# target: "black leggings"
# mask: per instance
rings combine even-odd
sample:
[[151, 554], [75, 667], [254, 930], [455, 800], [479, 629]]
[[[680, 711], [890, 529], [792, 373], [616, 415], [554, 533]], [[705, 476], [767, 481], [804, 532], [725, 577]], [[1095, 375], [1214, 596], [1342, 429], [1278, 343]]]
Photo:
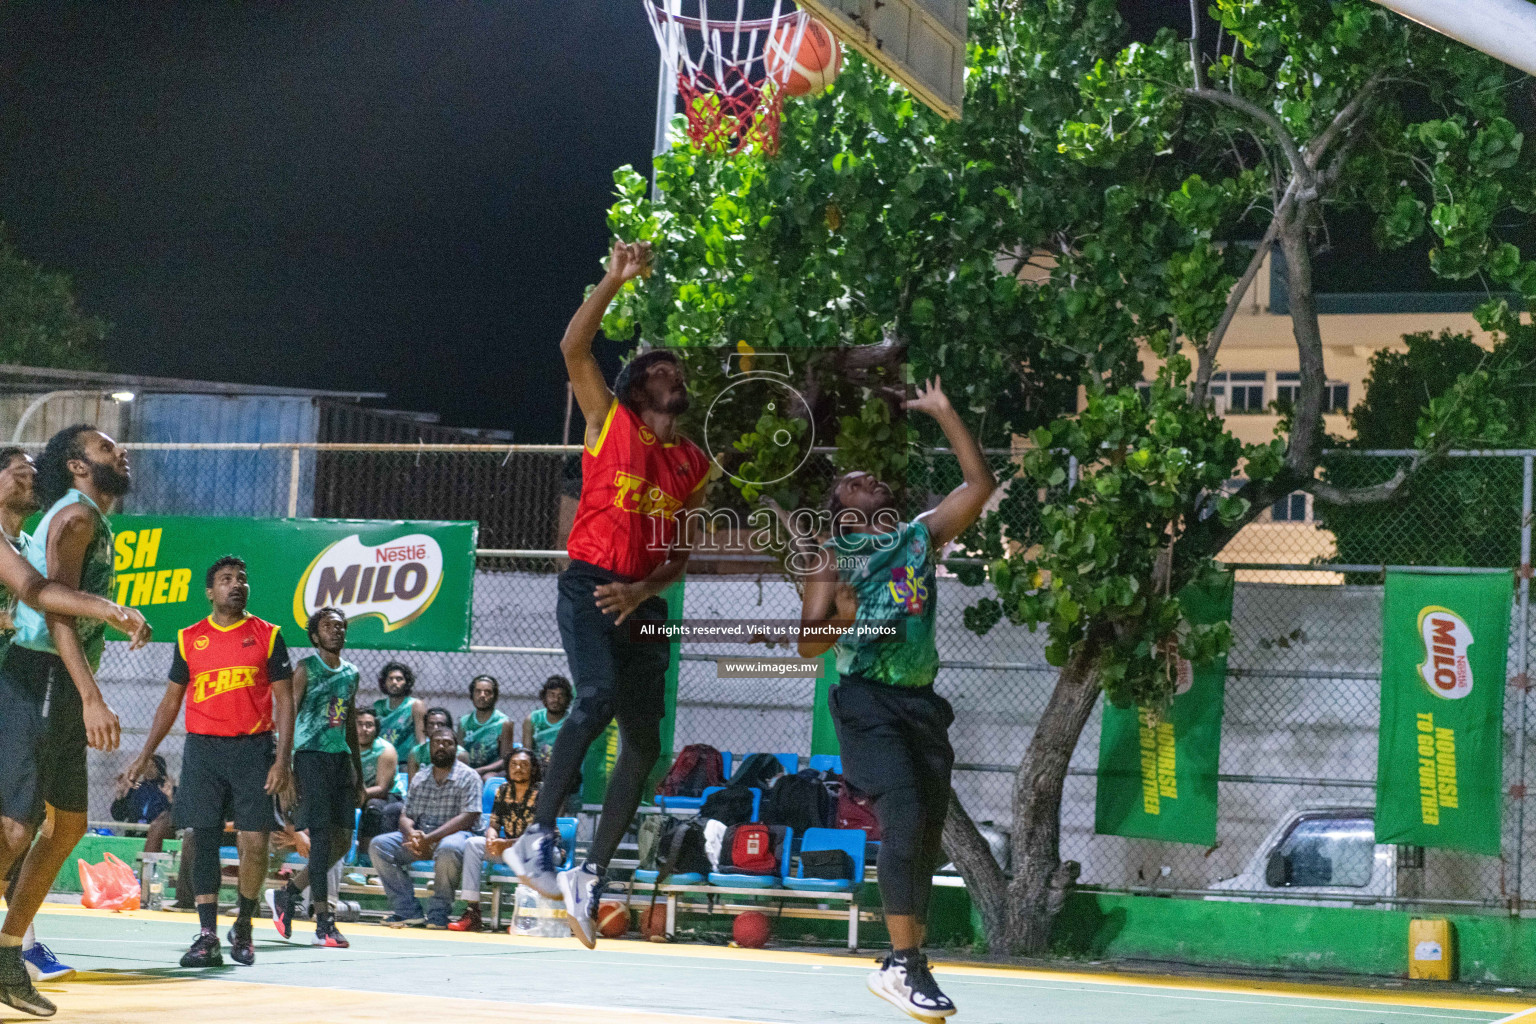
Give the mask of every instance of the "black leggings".
[[950, 780], [954, 756], [947, 736], [954, 710], [931, 686], [907, 688], [891, 686], [849, 675], [831, 690], [829, 701], [841, 748], [845, 780], [872, 796], [882, 838], [877, 864], [885, 913], [926, 919], [934, 871], [943, 864], [942, 831], [951, 795]]
[[192, 830], [196, 832], [193, 855], [193, 891], [196, 896], [218, 895], [221, 883], [220, 846], [220, 837], [216, 831], [202, 830]]
[[310, 851], [306, 867], [293, 875], [289, 882], [293, 889], [302, 890], [307, 884], [311, 892], [311, 904], [316, 914], [330, 912], [329, 871], [347, 852], [350, 847], [350, 829], [323, 826], [309, 829], [310, 839]]
[[666, 674], [670, 658], [669, 642], [636, 642], [631, 631], [631, 622], [666, 619], [666, 602], [657, 596], [647, 600], [620, 626], [596, 607], [593, 592], [597, 586], [620, 579], [611, 573], [577, 561], [560, 576], [557, 618], [573, 679], [575, 703], [558, 733], [535, 808], [534, 823], [551, 830], [578, 779], [587, 750], [613, 720], [618, 722], [621, 749], [607, 787], [603, 811], [586, 862], [605, 870], [638, 809], [646, 781], [661, 753], [660, 722], [665, 712]]

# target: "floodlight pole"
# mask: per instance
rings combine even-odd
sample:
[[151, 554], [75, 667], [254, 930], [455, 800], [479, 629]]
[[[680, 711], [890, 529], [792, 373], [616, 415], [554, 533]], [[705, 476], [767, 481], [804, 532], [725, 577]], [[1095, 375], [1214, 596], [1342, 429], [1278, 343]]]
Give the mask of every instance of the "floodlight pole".
[[1375, 0], [1379, 4], [1429, 28], [1530, 74], [1536, 75], [1536, 5], [1524, 0]]

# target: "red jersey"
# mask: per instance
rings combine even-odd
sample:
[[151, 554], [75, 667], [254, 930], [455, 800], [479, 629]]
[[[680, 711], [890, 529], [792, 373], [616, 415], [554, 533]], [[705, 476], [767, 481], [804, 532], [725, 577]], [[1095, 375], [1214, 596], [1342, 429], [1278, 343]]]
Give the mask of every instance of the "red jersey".
[[210, 617], [179, 631], [169, 679], [186, 686], [186, 728], [188, 733], [226, 737], [258, 734], [274, 730], [271, 682], [293, 677], [288, 652], [278, 627], [249, 614], [234, 626], [220, 627]]
[[643, 579], [666, 560], [678, 534], [679, 515], [690, 497], [708, 482], [709, 459], [697, 445], [685, 439], [663, 444], [637, 415], [616, 399], [609, 408], [596, 444], [585, 448], [582, 461], [583, 486], [567, 546], [569, 557], [606, 569], [631, 580]]

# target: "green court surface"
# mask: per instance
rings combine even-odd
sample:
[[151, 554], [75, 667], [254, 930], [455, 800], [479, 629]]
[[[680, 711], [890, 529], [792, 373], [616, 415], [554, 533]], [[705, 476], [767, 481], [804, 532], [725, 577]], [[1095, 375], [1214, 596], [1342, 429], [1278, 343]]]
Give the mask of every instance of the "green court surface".
[[[711, 1021], [897, 1023], [910, 1019], [869, 994], [863, 985], [875, 954], [834, 954], [610, 941], [589, 952], [572, 941], [385, 929], [375, 925], [343, 926], [353, 944], [350, 950], [326, 950], [282, 942], [266, 920], [258, 922], [256, 965], [205, 971], [182, 970], [176, 963], [195, 932], [195, 917], [165, 913], [109, 914], [50, 904], [37, 919], [39, 937], [82, 973], [70, 980], [40, 986], [60, 1006], [59, 1020], [156, 1024], [217, 1021], [343, 1022], [386, 1019], [543, 1022], [690, 1022]], [[1198, 1024], [1241, 1021], [1245, 1024], [1417, 1024], [1524, 1020], [1531, 1003], [1511, 997], [1483, 998], [1464, 994], [1327, 988], [1260, 982], [1096, 974], [946, 964], [940, 961], [934, 973], [960, 1009], [954, 1020], [979, 1024]], [[294, 938], [308, 939], [306, 922], [299, 922]], [[30, 1019], [7, 1011], [0, 1020]]]

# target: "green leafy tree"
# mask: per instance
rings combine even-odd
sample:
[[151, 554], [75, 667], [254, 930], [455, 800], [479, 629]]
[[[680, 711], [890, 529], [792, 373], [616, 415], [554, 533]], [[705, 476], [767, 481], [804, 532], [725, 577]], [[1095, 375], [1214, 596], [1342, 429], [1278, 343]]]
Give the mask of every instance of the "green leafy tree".
[[[1393, 497], [1443, 447], [1482, 428], [1476, 375], [1462, 378], [1418, 426], [1421, 453], [1388, 478], [1356, 489], [1319, 478], [1325, 373], [1310, 261], [1332, 207], [1373, 210], [1382, 247], [1433, 236], [1432, 267], [1446, 277], [1482, 276], [1526, 298], [1536, 292], [1536, 266], [1498, 236], [1498, 226], [1533, 197], [1531, 164], [1506, 110], [1513, 71], [1359, 0], [1219, 0], [1183, 34], [1165, 30], [1150, 44], [1130, 44], [1111, 0], [977, 0], [972, 9], [965, 120], [945, 123], [855, 58], [832, 93], [788, 109], [778, 158], [723, 157], [677, 148], [657, 161], [658, 203], [636, 173], [621, 169], [612, 230], [657, 244], [656, 278], [614, 304], [608, 330], [683, 347], [702, 378], [720, 374], [720, 356], [739, 347], [806, 352], [797, 362], [818, 439], [865, 445], [864, 457], [907, 467], [919, 501], [929, 476], [921, 443], [898, 455], [894, 442], [933, 440], [909, 430], [869, 440], [906, 378], [937, 372], [988, 442], [1027, 432], [1033, 440], [1001, 509], [963, 540], [988, 558], [992, 594], [968, 609], [966, 623], [980, 631], [1008, 622], [1045, 630], [1058, 681], [1014, 780], [1011, 879], [1007, 878], [957, 800], [946, 823], [945, 850], [963, 874], [995, 951], [1041, 952], [1077, 867], [1059, 859], [1060, 803], [1068, 762], [1101, 690], [1117, 703], [1162, 706], [1170, 697], [1173, 658], [1204, 658], [1227, 647], [1228, 629], [1185, 623], [1173, 595], [1214, 568], [1214, 556], [1259, 510], [1299, 488], [1342, 508]], [[1287, 434], [1247, 447], [1228, 434], [1206, 398], [1227, 330], [1266, 252], [1281, 248], [1301, 379]], [[742, 422], [734, 443], [748, 460], [774, 432]], [[792, 477], [775, 500], [815, 500], [819, 482]], [[1138, 394], [1140, 344], [1159, 355], [1148, 396]], [[1492, 303], [1481, 314], [1490, 325], [1519, 322], [1516, 306]]]
[[0, 363], [76, 369], [94, 369], [102, 367], [102, 344], [110, 328], [104, 320], [81, 312], [69, 276], [44, 270], [22, 256], [9, 241], [0, 226]]

